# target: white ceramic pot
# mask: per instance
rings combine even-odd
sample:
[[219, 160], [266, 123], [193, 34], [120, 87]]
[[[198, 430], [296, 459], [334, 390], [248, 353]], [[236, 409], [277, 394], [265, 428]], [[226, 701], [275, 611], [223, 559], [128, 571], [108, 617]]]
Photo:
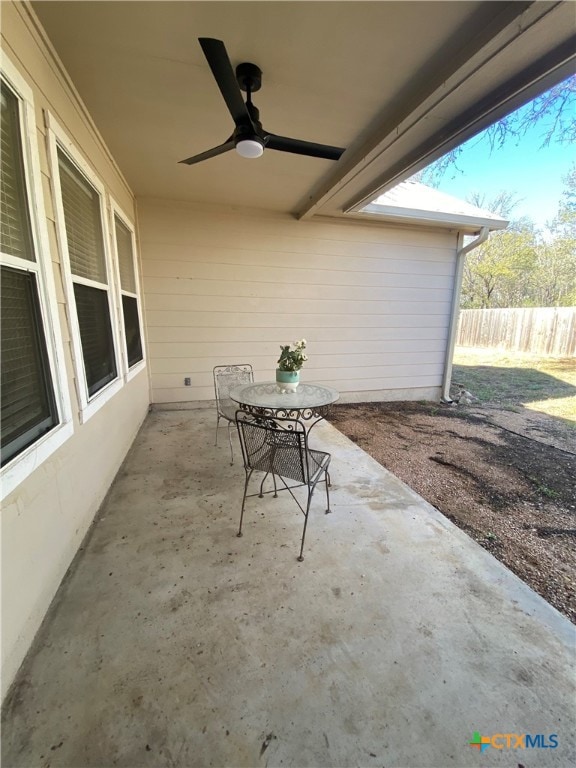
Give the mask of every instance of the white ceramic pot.
[[299, 384], [299, 371], [283, 371], [279, 369], [276, 369], [276, 381], [278, 390], [283, 393], [295, 393]]

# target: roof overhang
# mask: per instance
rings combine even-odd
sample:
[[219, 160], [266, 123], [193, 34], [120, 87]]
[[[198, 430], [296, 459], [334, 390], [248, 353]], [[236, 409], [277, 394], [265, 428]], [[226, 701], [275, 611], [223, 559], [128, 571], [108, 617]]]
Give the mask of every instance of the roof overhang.
[[445, 74], [435, 73], [424, 79], [419, 96], [414, 98], [411, 110], [400, 109], [395, 113], [386, 112], [359, 146], [348, 151], [328, 179], [311, 193], [299, 209], [298, 218], [308, 218], [317, 214], [337, 216], [349, 213], [358, 213], [377, 196], [427, 166], [435, 160], [576, 71], [576, 41], [574, 7], [572, 2], [519, 2], [496, 13], [492, 23], [478, 30], [477, 36], [462, 49], [460, 65]]
[[447, 213], [394, 206], [387, 206], [371, 203], [359, 211], [355, 211], [350, 214], [355, 218], [369, 220], [373, 222], [385, 222], [406, 225], [413, 224], [435, 228], [454, 229], [466, 234], [476, 234], [485, 227], [492, 231], [505, 229], [508, 225], [509, 221], [493, 218], [486, 218]]

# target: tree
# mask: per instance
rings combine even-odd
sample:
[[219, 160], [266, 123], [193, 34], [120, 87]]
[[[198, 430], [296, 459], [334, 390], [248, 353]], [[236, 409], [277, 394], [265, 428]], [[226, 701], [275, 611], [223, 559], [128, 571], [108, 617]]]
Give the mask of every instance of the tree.
[[488, 210], [502, 217], [503, 219], [510, 220], [513, 210], [521, 201], [513, 192], [502, 190], [493, 198], [488, 199], [485, 193], [474, 192], [466, 199], [474, 206]]
[[534, 274], [533, 306], [571, 306], [576, 305], [576, 241], [563, 238], [557, 238], [548, 243], [543, 243], [538, 250]]
[[[502, 118], [477, 135], [476, 139], [486, 136], [492, 150], [500, 148], [511, 139], [519, 141], [530, 128], [540, 124], [542, 131], [542, 148], [548, 146], [552, 141], [562, 144], [572, 144], [576, 142], [576, 75], [572, 75], [536, 98], [523, 107]], [[458, 170], [458, 160], [465, 145], [456, 147], [424, 169], [415, 174], [414, 179], [430, 186], [437, 187], [445, 173], [451, 168]]]
[[468, 201], [477, 206], [491, 211], [506, 219], [511, 219], [509, 229], [492, 233], [487, 241], [469, 253], [464, 266], [462, 292], [462, 307], [467, 308], [481, 308], [513, 306], [525, 300], [529, 282], [536, 260], [536, 241], [534, 228], [531, 222], [512, 220], [512, 213], [519, 201], [513, 192], [501, 191], [495, 198], [487, 200], [485, 194], [473, 193]]
[[556, 232], [560, 236], [567, 238], [576, 239], [576, 163], [571, 166], [563, 180], [566, 186], [562, 194], [558, 214], [556, 218], [552, 223], [551, 229]]
[[492, 134], [495, 142], [501, 146], [510, 134], [520, 137], [531, 127], [544, 121], [542, 139], [542, 147], [547, 146], [553, 140], [566, 144], [572, 144], [576, 142], [576, 75], [573, 75], [532, 100], [524, 110], [518, 110], [494, 124]]
[[[511, 221], [506, 231], [493, 233], [489, 240], [468, 254], [464, 267], [461, 305], [465, 308], [519, 306], [563, 306], [576, 304], [576, 165], [573, 165], [564, 179], [565, 185], [557, 215], [549, 225], [546, 233], [539, 232], [530, 218], [514, 219], [512, 214], [519, 201], [512, 192], [504, 191], [488, 202], [484, 195], [476, 193], [468, 200], [475, 205], [490, 210]], [[536, 98], [527, 105], [495, 123], [477, 136], [477, 140], [487, 135], [492, 149], [501, 148], [510, 139], [519, 141], [534, 125], [542, 128], [542, 148], [552, 141], [563, 144], [576, 143], [576, 75], [573, 75]], [[419, 181], [437, 187], [448, 168], [457, 168], [458, 159], [465, 145], [456, 148], [416, 175]]]
[[485, 196], [475, 193], [468, 201], [512, 220], [507, 230], [492, 233], [490, 239], [468, 254], [464, 267], [462, 293], [462, 307], [470, 308], [541, 306], [568, 306], [576, 304], [576, 164], [567, 173], [557, 216], [550, 224], [545, 237], [529, 218], [515, 219], [511, 216], [518, 201], [511, 192], [500, 192], [494, 199], [487, 201]]
[[469, 253], [464, 266], [462, 293], [462, 307], [467, 308], [479, 308], [521, 306], [529, 301], [532, 293], [533, 277], [537, 259], [537, 243], [534, 231], [510, 229], [493, 233], [487, 241]]
[[536, 303], [541, 306], [567, 306], [576, 305], [576, 165], [574, 163], [564, 178], [565, 188], [561, 197], [558, 213], [549, 226], [549, 237], [544, 241], [539, 249], [536, 270]]

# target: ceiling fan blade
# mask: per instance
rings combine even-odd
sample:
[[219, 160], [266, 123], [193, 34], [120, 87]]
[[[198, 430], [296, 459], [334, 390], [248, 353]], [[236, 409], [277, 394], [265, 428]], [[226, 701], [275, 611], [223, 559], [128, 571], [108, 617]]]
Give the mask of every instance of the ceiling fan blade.
[[225, 47], [222, 41], [210, 38], [199, 38], [199, 42], [223, 97], [236, 125], [247, 125], [252, 127], [252, 120], [245, 104], [233, 69]]
[[178, 162], [190, 165], [198, 163], [224, 153], [234, 148], [235, 144], [233, 140], [228, 140], [227, 142], [197, 155], [188, 158]]
[[266, 147], [270, 149], [309, 156], [333, 160], [338, 160], [345, 150], [337, 147], [299, 140], [273, 134], [267, 134]]

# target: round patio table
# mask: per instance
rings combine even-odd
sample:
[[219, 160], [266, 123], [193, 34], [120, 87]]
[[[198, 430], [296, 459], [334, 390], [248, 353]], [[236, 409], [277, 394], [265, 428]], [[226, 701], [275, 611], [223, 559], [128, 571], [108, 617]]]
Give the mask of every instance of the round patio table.
[[275, 381], [267, 381], [241, 385], [230, 392], [230, 398], [239, 404], [239, 409], [252, 414], [277, 418], [290, 418], [312, 423], [306, 425], [309, 429], [326, 416], [332, 404], [338, 400], [340, 394], [337, 390], [323, 385], [308, 383], [300, 383], [295, 392], [281, 392]]

